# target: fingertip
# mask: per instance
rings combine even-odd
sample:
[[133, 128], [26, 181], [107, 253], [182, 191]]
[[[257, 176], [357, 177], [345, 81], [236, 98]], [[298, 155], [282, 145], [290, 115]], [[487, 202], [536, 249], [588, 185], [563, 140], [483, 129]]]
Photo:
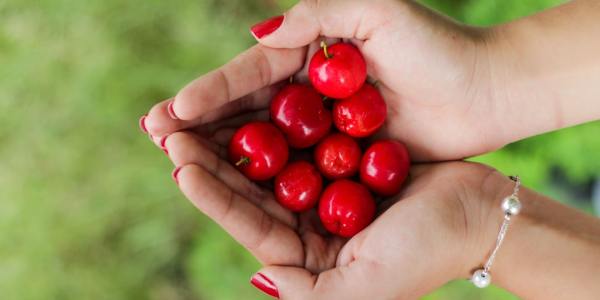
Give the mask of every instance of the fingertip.
[[173, 119], [170, 115], [169, 110], [169, 105], [173, 103], [173, 99], [169, 99], [156, 104], [150, 109], [150, 110], [147, 116], [144, 120], [144, 123], [148, 133], [156, 137], [161, 137], [170, 133], [178, 130], [188, 125], [189, 124], [180, 120]]
[[257, 272], [251, 277], [250, 282], [252, 285], [266, 294], [275, 298], [279, 299], [279, 292], [276, 285], [265, 275], [259, 272]]
[[147, 114], [145, 114], [141, 116], [138, 122], [139, 127], [142, 132], [147, 134], [148, 132], [147, 128], [146, 127], [146, 122]]
[[174, 107], [174, 100], [170, 100], [167, 106], [167, 111], [169, 116], [174, 120], [178, 120], [180, 119], [175, 112]]
[[172, 171], [171, 175], [172, 179], [176, 182], [177, 185], [179, 185], [179, 174], [183, 166], [178, 166]]
[[254, 36], [255, 39], [259, 40], [264, 37], [269, 35], [276, 31], [283, 24], [285, 19], [285, 15], [278, 15], [265, 20], [253, 25], [250, 29], [250, 33]]

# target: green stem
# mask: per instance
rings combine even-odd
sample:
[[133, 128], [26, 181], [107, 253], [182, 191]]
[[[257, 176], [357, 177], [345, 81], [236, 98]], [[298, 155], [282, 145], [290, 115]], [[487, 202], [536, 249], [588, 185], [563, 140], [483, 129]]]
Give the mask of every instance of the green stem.
[[239, 161], [235, 163], [235, 167], [236, 166], [240, 167], [239, 166], [248, 164], [250, 161], [250, 159], [248, 157], [244, 156], [242, 156]]
[[327, 59], [329, 59], [333, 57], [328, 51], [327, 45], [325, 41], [321, 41], [321, 45], [320, 43], [321, 48], [323, 48], [324, 54]]

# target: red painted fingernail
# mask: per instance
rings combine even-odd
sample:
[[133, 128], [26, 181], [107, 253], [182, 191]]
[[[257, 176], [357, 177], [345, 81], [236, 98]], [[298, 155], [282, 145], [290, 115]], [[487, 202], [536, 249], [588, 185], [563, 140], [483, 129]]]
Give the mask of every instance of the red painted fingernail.
[[178, 184], [179, 184], [178, 177], [178, 175], [181, 169], [181, 167], [178, 167], [174, 169], [171, 175], [172, 175], [173, 180]]
[[278, 29], [282, 24], [284, 20], [284, 16], [280, 15], [266, 20], [256, 24], [252, 26], [250, 30], [254, 36], [258, 39], [260, 39], [272, 33]]
[[139, 126], [141, 130], [145, 133], [148, 133], [145, 123], [146, 117], [147, 119], [147, 114], [145, 114], [141, 116], [139, 120]]
[[160, 148], [166, 152], [168, 155], [168, 149], [166, 147], [166, 142], [168, 135], [166, 135], [162, 137], [159, 142]]
[[274, 283], [261, 273], [256, 273], [251, 279], [251, 284], [268, 295], [269, 295], [275, 298], [279, 298], [279, 293], [276, 286], [275, 287]]
[[170, 101], [167, 107], [167, 110], [169, 115], [172, 119], [177, 120], [179, 119], [175, 113], [173, 107], [173, 101]]

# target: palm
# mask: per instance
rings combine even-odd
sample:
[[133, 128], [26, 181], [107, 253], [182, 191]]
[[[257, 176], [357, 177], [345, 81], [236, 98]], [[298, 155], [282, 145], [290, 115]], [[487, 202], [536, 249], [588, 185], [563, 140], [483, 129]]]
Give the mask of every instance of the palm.
[[191, 128], [187, 131], [173, 134], [166, 140], [169, 154], [174, 163], [181, 166], [193, 164], [192, 168], [197, 168], [196, 179], [187, 181], [184, 176], [187, 168], [183, 168], [179, 176], [182, 190], [194, 204], [223, 227], [255, 256], [261, 263], [269, 265], [287, 265], [303, 267], [315, 273], [332, 268], [345, 240], [326, 233], [320, 222], [315, 210], [296, 215], [279, 205], [269, 188], [250, 181], [228, 162], [226, 156], [226, 146], [235, 126], [247, 119], [263, 118], [263, 113], [251, 113], [238, 117]]
[[[212, 190], [227, 191], [220, 193], [220, 197], [251, 205], [240, 219], [249, 226], [236, 226], [228, 230], [264, 264], [301, 266], [315, 273], [334, 267], [339, 253], [346, 241], [325, 233], [314, 211], [296, 215], [286, 210], [277, 203], [270, 191], [249, 181], [227, 162], [225, 148], [234, 129], [251, 120], [269, 120], [268, 108], [271, 97], [280, 89], [281, 81], [269, 86], [258, 90], [228, 103], [205, 115], [201, 125], [191, 125], [174, 124], [180, 127], [188, 127], [188, 133], [174, 133], [168, 140], [170, 155], [176, 165], [195, 163], [209, 170], [211, 177], [191, 183], [194, 187], [203, 183], [203, 189], [212, 186]], [[440, 103], [427, 103], [428, 98], [411, 97], [408, 89], [402, 94], [387, 87], [395, 85], [396, 76], [388, 76], [395, 68], [403, 69], [403, 65], [389, 64], [383, 69], [378, 66], [387, 58], [382, 55], [374, 55], [370, 50], [376, 40], [357, 45], [365, 55], [370, 71], [370, 75], [378, 80], [378, 85], [387, 103], [390, 116], [381, 132], [382, 136], [400, 139], [411, 145], [417, 145], [427, 138], [420, 135], [419, 122], [415, 123], [401, 115], [406, 111], [410, 111], [417, 115], [420, 120], [433, 120], [443, 107], [441, 98], [430, 97]], [[319, 51], [317, 40], [302, 51], [302, 69], [293, 75], [295, 80], [303, 82], [307, 81], [305, 67], [315, 51]], [[225, 222], [239, 223], [239, 221], [225, 221], [233, 218], [226, 215], [216, 216], [204, 211], [227, 229]], [[215, 203], [226, 204], [227, 200], [215, 199]], [[180, 153], [192, 153], [180, 159]], [[411, 137], [406, 134], [415, 132], [419, 133]], [[207, 180], [213, 185], [206, 185]], [[445, 125], [438, 128], [449, 128]], [[199, 207], [202, 203], [195, 202]], [[428, 144], [424, 147], [432, 147]]]
[[498, 146], [490, 143], [485, 134], [493, 122], [494, 111], [489, 101], [474, 101], [478, 99], [488, 99], [488, 95], [484, 64], [478, 64], [478, 45], [472, 41], [470, 36], [461, 31], [453, 24], [445, 24], [444, 30], [453, 31], [456, 38], [452, 39], [445, 35], [434, 38], [417, 33], [412, 27], [390, 24], [377, 29], [385, 34], [374, 34], [369, 40], [358, 44], [369, 65], [370, 74], [379, 82], [378, 86], [388, 105], [388, 118], [382, 134], [405, 142], [416, 160], [445, 160], [461, 158], [484, 152]]
[[[263, 187], [251, 182], [226, 161], [224, 148], [233, 128], [219, 127], [208, 140], [197, 133], [207, 136], [206, 126], [200, 126], [191, 131], [175, 133], [168, 138], [167, 143], [171, 158], [176, 165], [183, 166], [178, 177], [181, 191], [201, 210], [221, 226], [256, 257], [263, 265], [291, 266], [303, 268], [314, 274], [321, 274], [340, 266], [362, 266], [383, 261], [396, 269], [410, 269], [415, 262], [415, 254], [436, 259], [441, 269], [456, 270], [456, 265], [441, 265], [441, 261], [456, 262], [456, 259], [443, 259], [437, 249], [445, 249], [442, 256], [455, 258], [462, 254], [446, 246], [464, 237], [466, 228], [462, 226], [466, 217], [463, 204], [458, 196], [466, 193], [461, 190], [467, 183], [479, 186], [490, 170], [477, 165], [464, 163], [452, 163], [416, 167], [411, 170], [411, 178], [400, 195], [385, 201], [379, 206], [380, 212], [391, 206], [368, 228], [349, 240], [333, 236], [324, 232], [315, 210], [300, 214], [295, 214], [285, 209], [276, 202], [268, 187]], [[414, 271], [402, 281], [427, 289], [440, 284], [449, 279], [446, 275], [433, 278], [428, 269], [423, 269], [421, 273]], [[378, 284], [384, 284], [398, 279], [393, 276], [384, 276]], [[424, 280], [433, 286], [419, 285], [418, 280]], [[436, 230], [436, 235], [425, 234], [429, 230]]]

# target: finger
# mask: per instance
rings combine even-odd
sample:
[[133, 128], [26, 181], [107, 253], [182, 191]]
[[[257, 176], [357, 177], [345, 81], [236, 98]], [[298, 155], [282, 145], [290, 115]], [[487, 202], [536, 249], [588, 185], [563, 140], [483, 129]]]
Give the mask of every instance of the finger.
[[[208, 137], [212, 140], [215, 133], [224, 129], [234, 130], [251, 121], [268, 121], [270, 116], [268, 110], [262, 108], [262, 110], [245, 113], [233, 117], [215, 121], [207, 124], [192, 127], [187, 131], [193, 132], [202, 137]], [[156, 136], [149, 134], [150, 140], [158, 147], [165, 151], [166, 151], [165, 143], [166, 139], [172, 132], [168, 132], [161, 136]], [[219, 144], [222, 146], [227, 146], [229, 139]], [[192, 122], [183, 122], [179, 121], [178, 123], [183, 124], [192, 124]], [[219, 141], [223, 141], [221, 135], [219, 140]], [[186, 128], [182, 128], [175, 130], [178, 131]], [[188, 125], [181, 125], [186, 126]]]
[[172, 114], [177, 118], [183, 120], [192, 120], [197, 119], [214, 110], [241, 97], [282, 80], [286, 79], [301, 68], [305, 57], [306, 48], [286, 49], [274, 49], [260, 45], [256, 45], [238, 56], [220, 68], [209, 73], [195, 80], [182, 89], [177, 95], [172, 105]]
[[393, 17], [389, 13], [398, 10], [391, 7], [398, 4], [394, 1], [372, 1], [350, 0], [331, 0], [327, 1], [305, 0], [297, 4], [284, 14], [284, 21], [274, 32], [264, 35], [259, 33], [261, 24], [255, 25], [251, 30], [255, 38], [263, 45], [276, 48], [294, 48], [303, 46], [308, 44], [321, 36], [365, 40], [369, 39], [376, 29]]
[[265, 210], [269, 214], [286, 225], [295, 228], [296, 224], [296, 218], [291, 212], [279, 205], [272, 194], [265, 191], [248, 179], [230, 164], [217, 155], [213, 149], [208, 149], [207, 144], [211, 144], [215, 147], [222, 148], [217, 145], [188, 132], [178, 132], [168, 136], [166, 147], [169, 152], [169, 156], [176, 166], [191, 164], [197, 164], [221, 181], [236, 193], [242, 195], [258, 207]]
[[262, 264], [277, 264], [297, 266], [301, 265], [303, 261], [303, 253], [297, 249], [302, 249], [302, 244], [294, 231], [274, 218], [239, 194], [235, 192], [200, 165], [188, 164], [175, 169], [174, 176], [182, 192], [195, 206], [218, 224], [243, 246], [248, 249]]
[[190, 121], [186, 121], [178, 119], [173, 119], [168, 112], [169, 106], [173, 99], [169, 99], [161, 102], [152, 107], [145, 119], [145, 126], [149, 134], [159, 137], [184, 129], [192, 128], [199, 125], [209, 123], [234, 116], [244, 111], [251, 111], [264, 109], [268, 107], [271, 99], [281, 89], [282, 83], [278, 83], [273, 85], [260, 89], [250, 94], [228, 103], [218, 109], [208, 112], [200, 117]]
[[377, 290], [374, 282], [371, 280], [376, 276], [374, 264], [373, 266], [358, 260], [347, 266], [338, 267], [315, 275], [303, 268], [276, 266], [267, 266], [252, 276], [251, 283], [264, 292], [272, 295], [275, 294], [282, 299], [374, 299], [379, 299], [376, 295], [372, 295], [373, 291]]
[[214, 133], [221, 129], [228, 128], [238, 128], [250, 122], [255, 121], [268, 121], [270, 117], [270, 113], [268, 109], [263, 109], [263, 110], [247, 112], [248, 113], [243, 113], [233, 117], [209, 123], [198, 127], [192, 130], [201, 136], [206, 136], [210, 137], [214, 135]]
[[[227, 143], [223, 144], [219, 144], [209, 140], [203, 139], [198, 136], [194, 135], [198, 142], [206, 148], [216, 154], [221, 158], [227, 160]], [[169, 152], [166, 143], [167, 140], [170, 135], [165, 135], [161, 137], [157, 137], [149, 135], [150, 140], [160, 149], [167, 155], [169, 155]]]
[[149, 134], [160, 139], [164, 135], [178, 130], [182, 128], [186, 128], [200, 124], [200, 122], [195, 120], [190, 121], [176, 120], [170, 117], [168, 111], [168, 105], [172, 102], [173, 98], [171, 98], [160, 102], [154, 105], [149, 111], [145, 120], [145, 125], [147, 130]]

